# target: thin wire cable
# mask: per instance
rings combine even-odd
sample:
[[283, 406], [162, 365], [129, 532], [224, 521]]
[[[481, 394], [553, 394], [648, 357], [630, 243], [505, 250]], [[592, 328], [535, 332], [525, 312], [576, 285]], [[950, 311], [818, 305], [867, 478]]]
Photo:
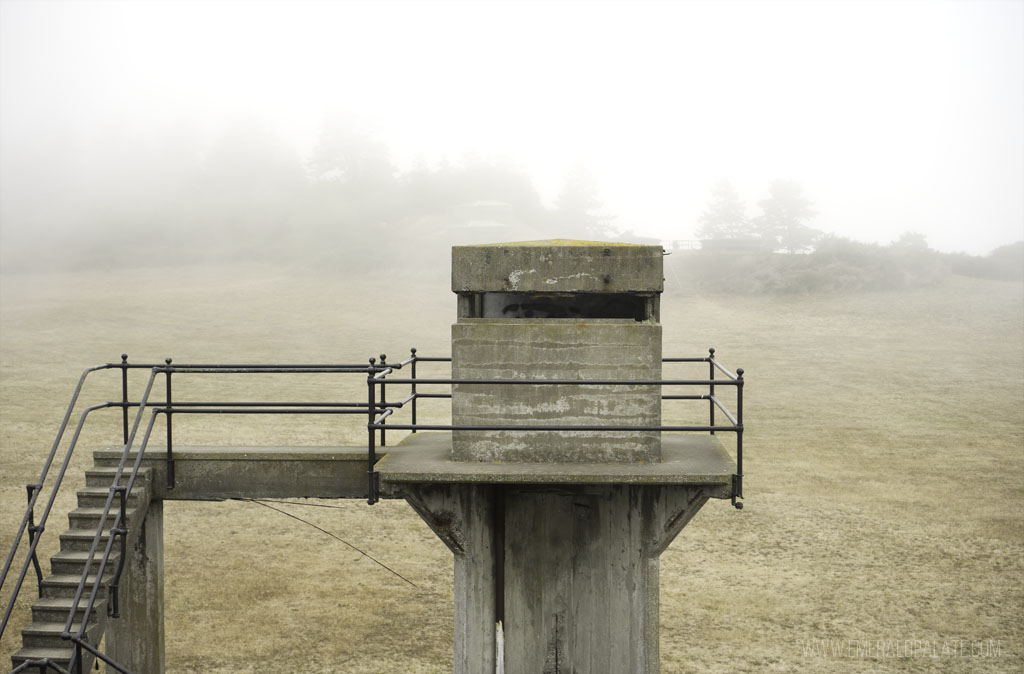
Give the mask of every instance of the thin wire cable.
[[315, 503], [296, 502], [292, 501], [263, 499], [247, 499], [259, 503], [268, 504], [288, 504], [300, 506], [339, 509], [348, 509], [344, 506]]
[[373, 557], [364, 551], [333, 533], [286, 511], [272, 506], [265, 502], [250, 498], [240, 498], [240, 500], [252, 502], [287, 516], [305, 524], [341, 542], [412, 586], [419, 589], [418, 585]]

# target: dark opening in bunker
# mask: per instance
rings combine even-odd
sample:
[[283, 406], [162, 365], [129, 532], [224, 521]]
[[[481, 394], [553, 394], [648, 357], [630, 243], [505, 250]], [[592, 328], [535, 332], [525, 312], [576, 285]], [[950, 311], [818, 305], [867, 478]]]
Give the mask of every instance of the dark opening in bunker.
[[492, 293], [475, 293], [465, 296], [463, 306], [464, 310], [463, 317], [478, 318], [627, 319], [643, 321], [652, 319], [654, 310], [652, 298], [637, 294], [615, 293]]

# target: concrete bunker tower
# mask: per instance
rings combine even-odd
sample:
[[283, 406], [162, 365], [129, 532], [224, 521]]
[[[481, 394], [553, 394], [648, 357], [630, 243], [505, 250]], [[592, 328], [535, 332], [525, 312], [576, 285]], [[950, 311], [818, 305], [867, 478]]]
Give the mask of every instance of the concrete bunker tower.
[[735, 497], [738, 469], [714, 435], [665, 433], [661, 430], [693, 430], [662, 426], [662, 345], [658, 303], [663, 288], [661, 247], [556, 240], [453, 248], [452, 289], [458, 296], [458, 319], [452, 327], [452, 431], [412, 433], [376, 465], [382, 483], [402, 494], [455, 555], [455, 673], [466, 674], [658, 673], [659, 555], [709, 498]]

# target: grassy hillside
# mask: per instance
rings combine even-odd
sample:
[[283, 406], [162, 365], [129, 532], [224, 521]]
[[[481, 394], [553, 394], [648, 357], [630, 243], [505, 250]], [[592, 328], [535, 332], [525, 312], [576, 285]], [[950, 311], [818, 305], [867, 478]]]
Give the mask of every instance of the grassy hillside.
[[[683, 294], [670, 279], [663, 305], [666, 355], [700, 355], [713, 344], [725, 365], [747, 369], [747, 508], [739, 513], [722, 502], [709, 503], [662, 557], [662, 672], [1003, 672], [1024, 669], [1024, 315], [1024, 285], [952, 277], [924, 290], [768, 297]], [[435, 273], [357, 281], [265, 267], [180, 268], [0, 277], [0, 545], [5, 553], [23, 508], [25, 483], [34, 481], [81, 368], [129, 353], [134, 361], [223, 362], [357, 362], [385, 351], [393, 359], [415, 345], [424, 354], [446, 353], [456, 301], [447, 288], [447, 260], [439, 259]], [[285, 508], [351, 541], [416, 583], [415, 589], [315, 530], [248, 502], [166, 504], [167, 648], [170, 672], [450, 672], [452, 618], [450, 553], [403, 503]], [[175, 421], [179, 442], [338, 444], [362, 442], [357, 421], [204, 418]], [[305, 397], [338, 386], [347, 398], [361, 396], [360, 383], [300, 382], [283, 377], [268, 398]], [[42, 558], [48, 559], [90, 456], [82, 452], [70, 472], [68, 496], [58, 502]], [[84, 437], [87, 450], [119, 441], [120, 420], [113, 412]], [[246, 397], [251, 381], [224, 379], [218, 395]], [[90, 401], [118, 396], [113, 377], [88, 389]], [[17, 644], [19, 626], [13, 626], [0, 644], [0, 667]], [[181, 378], [181, 395], [213, 392]], [[670, 407], [666, 419], [690, 414], [682, 407]], [[433, 414], [443, 419], [446, 405], [437, 400]], [[820, 645], [847, 649], [823, 655]]]

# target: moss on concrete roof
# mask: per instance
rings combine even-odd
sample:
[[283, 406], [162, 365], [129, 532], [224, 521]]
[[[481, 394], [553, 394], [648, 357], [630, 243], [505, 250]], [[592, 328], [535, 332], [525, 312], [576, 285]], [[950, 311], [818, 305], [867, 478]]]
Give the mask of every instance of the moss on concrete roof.
[[566, 239], [550, 239], [548, 240], [541, 240], [510, 242], [498, 242], [494, 243], [474, 244], [478, 247], [530, 247], [553, 246], [582, 246], [619, 247], [641, 247], [646, 244], [640, 244], [621, 242], [608, 242]]

